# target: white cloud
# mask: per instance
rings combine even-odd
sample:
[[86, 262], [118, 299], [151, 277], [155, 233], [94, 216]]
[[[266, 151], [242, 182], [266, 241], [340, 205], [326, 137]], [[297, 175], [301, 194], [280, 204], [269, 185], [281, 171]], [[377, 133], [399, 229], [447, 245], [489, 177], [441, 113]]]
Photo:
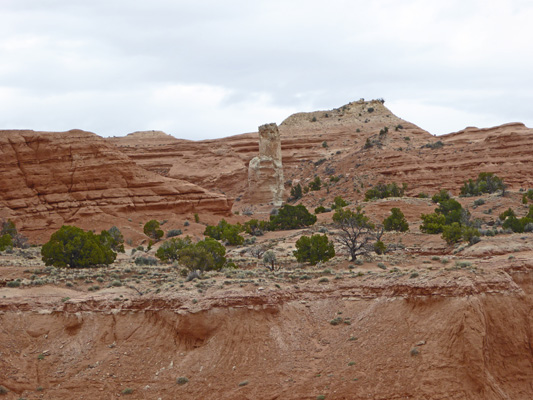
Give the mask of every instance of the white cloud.
[[137, 0], [96, 0], [89, 2], [78, 0], [23, 1], [5, 0], [0, 5], [3, 22], [0, 26], [0, 128], [24, 128], [62, 130], [78, 127], [104, 135], [116, 135], [144, 129], [161, 129], [178, 136], [196, 139], [247, 132], [268, 121], [280, 122], [292, 112], [337, 107], [355, 99], [384, 97], [394, 113], [435, 133], [445, 133], [471, 125], [493, 124], [517, 120], [531, 124], [529, 107], [531, 103], [533, 56], [529, 50], [529, 41], [532, 35], [533, 3], [521, 0], [451, 0], [447, 2], [376, 0], [331, 0], [326, 3], [316, 0], [205, 1]]
[[502, 124], [510, 121], [498, 120], [494, 115], [488, 114], [464, 111], [450, 106], [445, 106], [419, 102], [414, 99], [409, 101], [396, 101], [390, 102], [389, 107], [394, 110], [395, 114], [409, 121], [416, 121], [417, 125], [433, 134], [438, 135], [449, 133], [461, 130], [469, 126], [486, 127]]

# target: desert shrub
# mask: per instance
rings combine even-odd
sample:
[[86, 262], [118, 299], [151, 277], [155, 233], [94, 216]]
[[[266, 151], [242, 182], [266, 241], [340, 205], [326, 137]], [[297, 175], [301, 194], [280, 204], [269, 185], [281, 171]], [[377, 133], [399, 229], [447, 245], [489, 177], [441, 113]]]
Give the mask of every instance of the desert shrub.
[[508, 209], [499, 215], [499, 219], [502, 221], [506, 220], [506, 218], [511, 217], [516, 217], [516, 215], [514, 211], [510, 208], [508, 208]]
[[491, 237], [495, 236], [495, 234], [493, 230], [492, 229], [489, 229], [485, 230], [480, 230], [480, 234], [484, 236], [488, 236]]
[[455, 222], [450, 225], [444, 226], [443, 229], [442, 236], [445, 241], [449, 244], [453, 244], [458, 242], [461, 241], [462, 237], [462, 230], [460, 224], [456, 222]]
[[479, 237], [479, 232], [471, 226], [474, 224], [470, 220], [470, 215], [468, 211], [463, 209], [460, 203], [450, 197], [449, 192], [442, 190], [432, 197], [432, 201], [440, 203], [433, 214], [422, 214], [421, 218], [423, 222], [420, 228], [422, 232], [433, 234], [442, 233], [442, 237], [450, 244], [456, 243], [464, 239], [463, 234], [468, 227], [473, 228]]
[[16, 247], [25, 249], [29, 247], [27, 237], [19, 233], [18, 232], [15, 225], [13, 221], [9, 220], [3, 220], [3, 218], [0, 222], [1, 227], [0, 236], [9, 235], [11, 239], [11, 243], [8, 247]]
[[204, 235], [213, 238], [213, 239], [225, 241], [228, 245], [241, 245], [244, 243], [244, 239], [239, 233], [243, 231], [243, 227], [239, 224], [233, 225], [222, 219], [216, 226], [212, 226], [208, 225], [204, 231]]
[[291, 187], [290, 196], [289, 200], [294, 201], [298, 200], [299, 199], [303, 196], [301, 184], [299, 183], [295, 186]]
[[437, 234], [443, 232], [446, 221], [445, 216], [437, 213], [433, 213], [429, 214], [421, 214], [421, 218], [423, 222], [421, 226], [420, 225], [420, 230], [425, 233], [432, 234]]
[[423, 148], [438, 149], [443, 147], [444, 145], [444, 143], [443, 142], [439, 140], [440, 141], [428, 143], [420, 147]]
[[186, 377], [179, 377], [176, 379], [176, 383], [180, 385], [181, 385], [185, 384], [189, 382], [189, 379]]
[[244, 223], [243, 227], [244, 231], [251, 235], [255, 236], [259, 236], [263, 235], [263, 233], [269, 230], [270, 230], [270, 226], [269, 222], [265, 221], [261, 221], [256, 219], [252, 219]]
[[421, 192], [416, 196], [419, 198], [429, 198], [429, 195], [427, 193]]
[[469, 239], [469, 244], [472, 245], [480, 242], [481, 240], [482, 239], [478, 236], [472, 236], [470, 240]]
[[438, 208], [434, 211], [437, 213], [445, 216], [446, 225], [449, 225], [455, 222], [461, 223], [461, 219], [463, 215], [464, 210], [459, 202], [453, 199], [450, 199], [445, 201], [441, 201]]
[[7, 235], [11, 236], [11, 238], [15, 237], [18, 233], [15, 225], [14, 222], [9, 219], [7, 221], [5, 220], [2, 221], [0, 235]]
[[505, 191], [505, 185], [502, 179], [493, 174], [495, 173], [481, 172], [483, 173], [479, 173], [478, 178], [474, 181], [471, 179], [464, 183], [463, 187], [461, 189], [460, 194], [463, 196], [477, 196], [484, 193], [493, 193], [499, 190]]
[[298, 262], [308, 262], [313, 265], [317, 264], [319, 262], [327, 261], [335, 256], [335, 252], [333, 243], [329, 241], [327, 235], [323, 235], [315, 234], [310, 237], [306, 236], [302, 236], [296, 243], [296, 249], [293, 253]]
[[528, 213], [522, 218], [517, 218], [515, 212], [510, 208], [505, 211], [499, 215], [499, 219], [504, 221], [501, 227], [506, 231], [510, 231], [518, 233], [529, 232], [533, 223], [533, 205], [530, 205]]
[[0, 386], [0, 395], [3, 395], [8, 393], [9, 391], [8, 389], [1, 385]]
[[182, 234], [182, 230], [180, 229], [172, 229], [168, 231], [166, 235], [167, 238], [170, 238], [178, 236]]
[[524, 225], [524, 232], [533, 232], [533, 220], [532, 222], [528, 222], [528, 223]]
[[122, 234], [119, 229], [115, 225], [107, 231], [103, 230], [99, 236], [100, 240], [104, 246], [110, 247], [113, 251], [123, 253], [125, 252], [124, 247], [124, 239]]
[[213, 257], [214, 265], [209, 269], [217, 270], [221, 269], [225, 265], [227, 261], [225, 256], [226, 250], [224, 246], [215, 240], [209, 238], [205, 238], [205, 239], [196, 243], [196, 247], [204, 249]]
[[158, 240], [162, 237], [163, 237], [164, 233], [160, 228], [160, 223], [156, 220], [150, 220], [144, 225], [143, 232], [149, 237], [157, 241]]
[[224, 219], [220, 221], [218, 225], [214, 226], [210, 225], [207, 225], [205, 229], [203, 234], [208, 237], [210, 237], [217, 240], [221, 240], [223, 228], [227, 225], [229, 225]]
[[229, 225], [223, 230], [222, 235], [222, 240], [228, 245], [234, 246], [241, 245], [244, 243], [244, 237], [239, 234], [242, 230], [242, 226], [234, 225]]
[[312, 191], [317, 191], [321, 189], [322, 184], [321, 180], [319, 176], [316, 176], [313, 181], [312, 180], [309, 184], [309, 189]]
[[509, 216], [511, 217], [507, 217], [503, 223], [502, 228], [505, 230], [510, 230], [513, 232], [519, 233], [523, 233], [525, 227], [528, 223], [533, 222], [527, 218], [523, 218], [519, 219], [518, 218], [514, 216]]
[[449, 244], [454, 244], [459, 242], [463, 240], [468, 242], [470, 244], [474, 244], [480, 241], [480, 232], [476, 228], [465, 226], [461, 226], [458, 222], [453, 222], [452, 224], [444, 226], [442, 236], [445, 241]]
[[374, 112], [374, 108], [373, 107], [369, 107], [367, 110], [369, 114], [370, 113]]
[[194, 271], [198, 270], [202, 271], [209, 270], [213, 269], [214, 264], [214, 260], [212, 255], [203, 248], [194, 246], [188, 246], [181, 250], [179, 256], [180, 260], [180, 264], [186, 267], [190, 271]]
[[192, 244], [191, 240], [188, 236], [184, 239], [176, 238], [172, 238], [162, 243], [156, 252], [155, 256], [163, 262], [170, 262], [177, 261], [179, 257], [178, 254], [180, 250]]
[[48, 266], [53, 265], [59, 267], [79, 268], [90, 267], [100, 265], [108, 265], [114, 262], [117, 254], [100, 237], [100, 235], [95, 235], [91, 232], [86, 232], [79, 228], [72, 226], [62, 226], [58, 231], [53, 234], [48, 242], [42, 246], [41, 253], [44, 263]]
[[285, 230], [296, 229], [312, 225], [316, 222], [317, 218], [316, 216], [310, 213], [304, 205], [291, 206], [291, 205], [286, 204], [279, 209], [278, 215], [270, 216], [270, 226], [272, 230]]
[[203, 240], [185, 247], [178, 252], [179, 263], [191, 271], [197, 271], [220, 270], [226, 262], [225, 254], [226, 252], [225, 247], [216, 240], [209, 237]]
[[484, 222], [483, 221], [483, 220], [476, 218], [476, 219], [469, 221], [468, 226], [469, 226], [473, 227], [477, 229], [480, 229]]
[[385, 254], [387, 250], [386, 245], [380, 240], [378, 240], [374, 245], [374, 251], [379, 255]]
[[12, 247], [13, 243], [12, 241], [12, 237], [8, 234], [5, 234], [0, 237], [0, 251], [5, 251], [8, 247]]
[[396, 231], [405, 232], [409, 230], [409, 226], [407, 221], [402, 211], [398, 208], [392, 208], [390, 216], [384, 219], [383, 224], [385, 231]]
[[334, 199], [334, 201], [331, 206], [331, 209], [335, 209], [344, 207], [349, 205], [350, 204], [346, 201], [340, 196], [336, 196]]
[[268, 269], [272, 271], [276, 270], [275, 269], [275, 265], [277, 261], [276, 255], [273, 250], [269, 250], [264, 253], [263, 258], [263, 263], [267, 265]]
[[480, 199], [476, 199], [474, 202], [474, 204], [475, 206], [479, 206], [485, 204], [485, 200], [481, 198]]
[[432, 199], [433, 203], [440, 203], [451, 199], [451, 197], [448, 191], [444, 189], [442, 189], [436, 194], [432, 196]]
[[372, 188], [366, 191], [365, 196], [365, 201], [368, 201], [376, 199], [381, 199], [391, 197], [403, 197], [404, 193], [407, 188], [407, 184], [402, 184], [401, 188], [395, 183], [391, 183], [389, 184], [379, 184]]
[[480, 234], [479, 230], [474, 227], [464, 226], [462, 228], [462, 239], [470, 244], [474, 244], [480, 241]]
[[533, 200], [533, 189], [529, 189], [524, 195], [523, 193], [522, 202], [524, 204], [528, 204], [528, 200]]
[[322, 206], [318, 206], [320, 207], [315, 208], [314, 213], [317, 214], [324, 213], [326, 212], [326, 208]]
[[374, 142], [369, 138], [367, 138], [364, 146], [364, 149], [368, 149], [374, 146]]

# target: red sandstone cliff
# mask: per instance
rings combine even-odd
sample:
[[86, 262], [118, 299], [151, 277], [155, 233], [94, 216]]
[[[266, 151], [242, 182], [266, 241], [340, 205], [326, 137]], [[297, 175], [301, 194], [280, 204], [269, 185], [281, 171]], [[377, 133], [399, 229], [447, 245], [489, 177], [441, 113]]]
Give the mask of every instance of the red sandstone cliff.
[[154, 215], [189, 213], [194, 212], [228, 214], [232, 203], [226, 196], [215, 194], [189, 182], [163, 177], [140, 167], [117, 149], [95, 134], [78, 130], [66, 132], [0, 131], [0, 168], [2, 175], [0, 194], [0, 216], [12, 218], [23, 232], [34, 238], [44, 239], [63, 224], [74, 224], [92, 229], [108, 228], [119, 218], [133, 218], [142, 216], [149, 219]]

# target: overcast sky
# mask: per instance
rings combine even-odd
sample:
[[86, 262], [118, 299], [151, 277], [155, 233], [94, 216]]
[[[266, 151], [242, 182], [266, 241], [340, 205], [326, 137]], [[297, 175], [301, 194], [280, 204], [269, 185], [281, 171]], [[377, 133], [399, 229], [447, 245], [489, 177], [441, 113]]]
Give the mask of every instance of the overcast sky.
[[177, 137], [197, 140], [255, 131], [262, 123], [282, 121], [294, 112], [332, 109], [358, 99], [384, 98], [393, 113], [435, 134], [449, 133], [470, 126], [487, 127], [518, 120], [533, 128], [533, 2], [526, 0], [455, 0], [441, 1], [419, 0], [141, 0], [0, 0], [0, 129], [68, 130], [74, 128], [88, 130], [103, 136], [121, 136], [137, 130], [162, 130]]

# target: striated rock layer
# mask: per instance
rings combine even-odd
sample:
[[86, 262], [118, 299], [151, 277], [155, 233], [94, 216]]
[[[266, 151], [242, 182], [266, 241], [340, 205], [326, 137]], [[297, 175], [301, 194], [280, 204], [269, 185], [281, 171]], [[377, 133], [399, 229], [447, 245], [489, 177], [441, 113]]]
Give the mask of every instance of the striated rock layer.
[[[367, 188], [378, 183], [407, 183], [409, 196], [423, 192], [432, 193], [445, 188], [457, 195], [464, 181], [476, 178], [480, 172], [495, 172], [514, 190], [533, 187], [533, 176], [530, 172], [533, 165], [533, 130], [517, 122], [487, 129], [469, 128], [459, 132], [436, 137], [413, 124], [395, 116], [381, 101], [366, 101], [360, 100], [332, 110], [293, 114], [279, 126], [285, 182], [301, 182], [303, 187], [317, 175], [327, 183], [330, 177], [341, 177], [340, 181], [333, 182], [319, 192], [310, 192], [304, 201], [316, 207], [316, 200], [322, 198], [328, 201], [338, 194], [351, 201], [361, 200]], [[161, 134], [156, 142], [150, 135], [135, 134], [122, 138], [110, 139], [141, 166], [161, 174], [191, 181], [211, 189], [216, 189], [237, 197], [245, 194], [249, 162], [259, 151], [257, 134], [244, 134], [221, 139], [196, 142], [180, 140]]]
[[14, 289], [0, 289], [0, 342], [3, 346], [0, 361], [0, 381], [13, 399], [31, 397], [39, 386], [45, 399], [116, 399], [129, 387], [133, 399], [371, 399], [478, 400], [531, 399], [533, 389], [532, 316], [532, 271], [528, 268], [521, 272], [499, 273], [491, 278], [470, 276], [442, 281], [414, 282], [408, 278], [403, 281], [345, 280], [327, 287], [315, 285], [302, 289], [251, 291], [221, 289], [195, 302], [176, 291], [171, 295], [138, 296], [133, 292], [124, 292], [125, 301], [111, 301], [116, 294], [89, 295], [61, 302], [61, 296], [15, 299]]
[[152, 216], [161, 214], [198, 212], [226, 214], [230, 211], [232, 203], [226, 196], [209, 192], [198, 186], [184, 181], [166, 178], [143, 169], [112, 145], [95, 134], [78, 130], [66, 132], [4, 131], [0, 132], [0, 169], [2, 173], [0, 192], [0, 216], [12, 218], [20, 229], [31, 237], [45, 239], [48, 234], [64, 224], [73, 224], [93, 229], [102, 227], [109, 228], [120, 217]]
[[[177, 139], [161, 132], [147, 131], [130, 134], [124, 137], [112, 138], [107, 139], [143, 167], [162, 175], [190, 181], [212, 190], [218, 190], [236, 197], [245, 194], [247, 187], [247, 178], [249, 163], [259, 152], [258, 133], [248, 133], [214, 140], [192, 141]], [[424, 137], [423, 143], [432, 139], [432, 135], [413, 124], [397, 117], [379, 101], [358, 101], [333, 110], [294, 114], [286, 119], [279, 127], [284, 175], [285, 179], [307, 179], [305, 167], [317, 161], [336, 158], [335, 162], [364, 145], [366, 139], [378, 132], [385, 125], [393, 127], [400, 125], [415, 137]]]

